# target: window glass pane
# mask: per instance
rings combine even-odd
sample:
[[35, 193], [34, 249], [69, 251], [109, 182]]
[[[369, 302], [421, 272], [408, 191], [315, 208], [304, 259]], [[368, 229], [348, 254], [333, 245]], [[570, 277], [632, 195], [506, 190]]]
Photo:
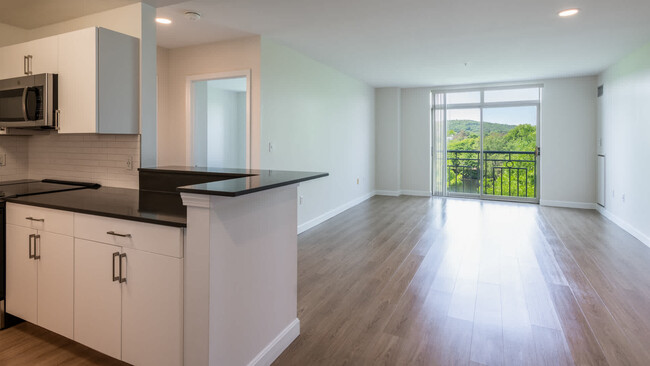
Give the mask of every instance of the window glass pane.
[[491, 90], [486, 90], [484, 94], [484, 100], [486, 103], [495, 102], [502, 102], [525, 101], [539, 101], [540, 89], [538, 88], [526, 88], [524, 89], [513, 89]]
[[447, 93], [447, 105], [458, 104], [480, 103], [480, 91], [473, 91], [471, 92], [465, 92]]

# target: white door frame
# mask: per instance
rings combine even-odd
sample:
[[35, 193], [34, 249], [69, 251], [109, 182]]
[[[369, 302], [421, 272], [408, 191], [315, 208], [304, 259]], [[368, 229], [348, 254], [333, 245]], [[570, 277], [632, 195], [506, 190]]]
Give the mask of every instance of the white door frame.
[[193, 93], [192, 83], [198, 81], [205, 81], [219, 79], [229, 79], [233, 78], [246, 77], [246, 165], [246, 169], [250, 169], [252, 153], [251, 132], [251, 69], [224, 72], [186, 76], [186, 164], [189, 166], [194, 166], [195, 159], [193, 150], [194, 132], [194, 110], [192, 102], [194, 98]]

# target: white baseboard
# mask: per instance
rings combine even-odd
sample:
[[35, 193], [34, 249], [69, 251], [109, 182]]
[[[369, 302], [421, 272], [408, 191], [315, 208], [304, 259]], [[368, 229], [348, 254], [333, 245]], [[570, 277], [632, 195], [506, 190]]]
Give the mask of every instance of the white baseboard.
[[428, 197], [432, 196], [431, 192], [427, 191], [406, 190], [405, 190], [402, 190], [400, 191], [401, 195], [415, 196], [419, 196]]
[[540, 205], [544, 206], [559, 207], [569, 208], [584, 209], [596, 209], [597, 204], [593, 203], [566, 201], [542, 200], [540, 201]]
[[374, 196], [377, 192], [373, 191], [365, 195], [355, 199], [340, 206], [321, 215], [302, 224], [298, 225], [297, 229], [297, 233], [299, 234], [329, 219], [352, 207], [353, 207], [370, 198]]
[[270, 343], [247, 365], [250, 366], [269, 366], [300, 334], [300, 322], [298, 318], [296, 318]]
[[639, 240], [647, 246], [650, 247], [650, 238], [641, 232], [625, 221], [604, 208], [604, 207], [597, 205], [597, 211], [617, 225], [624, 230]]
[[382, 190], [378, 190], [374, 192], [376, 195], [387, 196], [393, 196], [395, 197], [400, 195], [402, 193], [399, 191], [394, 191]]
[[378, 190], [374, 192], [377, 194], [375, 195], [388, 196], [399, 196], [403, 195], [414, 196], [421, 196], [428, 197], [432, 195], [431, 192], [426, 191], [404, 190], [396, 191], [382, 190]]

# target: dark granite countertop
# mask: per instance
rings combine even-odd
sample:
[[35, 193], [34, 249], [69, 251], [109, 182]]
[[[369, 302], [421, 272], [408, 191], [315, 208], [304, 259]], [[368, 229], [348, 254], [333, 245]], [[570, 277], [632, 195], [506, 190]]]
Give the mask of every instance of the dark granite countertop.
[[186, 209], [183, 205], [179, 195], [153, 192], [145, 192], [135, 189], [130, 189], [103, 187], [98, 189], [86, 189], [12, 198], [7, 198], [7, 202], [12, 202], [29, 205], [95, 215], [177, 227], [186, 227]]
[[210, 182], [180, 186], [176, 190], [182, 192], [233, 197], [298, 183], [318, 178], [324, 177], [329, 175], [328, 173], [269, 170], [241, 169], [216, 168], [181, 166], [166, 166], [168, 167], [144, 168], [140, 168], [140, 172], [159, 173], [194, 174], [204, 176], [214, 176], [216, 181]]

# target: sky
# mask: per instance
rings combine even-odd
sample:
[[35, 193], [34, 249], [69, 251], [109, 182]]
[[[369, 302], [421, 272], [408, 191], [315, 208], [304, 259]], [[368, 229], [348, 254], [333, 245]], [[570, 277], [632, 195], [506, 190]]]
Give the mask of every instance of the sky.
[[[537, 123], [537, 106], [526, 106], [524, 107], [490, 108], [483, 108], [483, 121], [488, 122], [498, 123], [511, 125], [528, 124], [535, 126]], [[453, 109], [447, 110], [447, 120], [469, 120], [480, 121], [480, 108], [475, 108], [473, 109]]]
[[[537, 106], [527, 106], [523, 107], [491, 108], [483, 107], [483, 121], [497, 123], [512, 125], [529, 124], [533, 126], [537, 124]], [[531, 101], [538, 102], [540, 99], [540, 90], [537, 86], [532, 88], [510, 89], [489, 89], [484, 91], [484, 103], [500, 102], [523, 101]], [[468, 92], [456, 92], [446, 93], [446, 101], [447, 105], [470, 104], [479, 104], [481, 101], [481, 91], [470, 91]], [[472, 120], [477, 121], [481, 120], [480, 113], [480, 108], [473, 108], [471, 109], [451, 109], [447, 110], [447, 120]]]

